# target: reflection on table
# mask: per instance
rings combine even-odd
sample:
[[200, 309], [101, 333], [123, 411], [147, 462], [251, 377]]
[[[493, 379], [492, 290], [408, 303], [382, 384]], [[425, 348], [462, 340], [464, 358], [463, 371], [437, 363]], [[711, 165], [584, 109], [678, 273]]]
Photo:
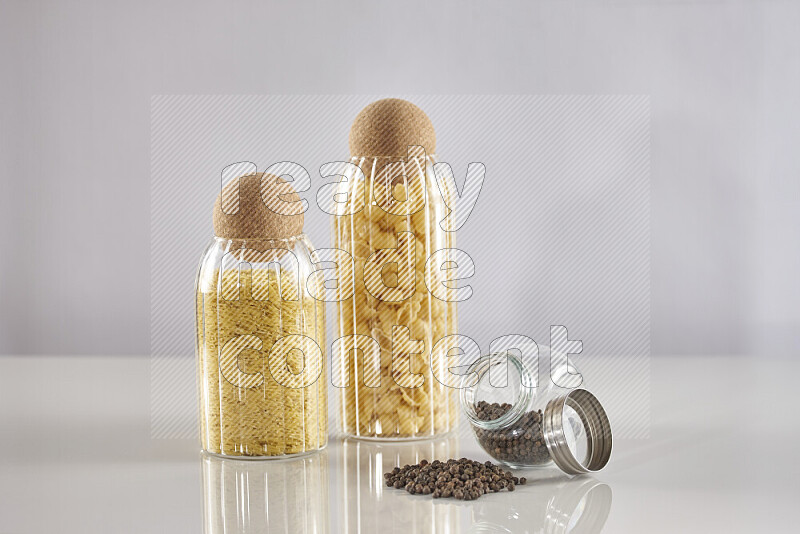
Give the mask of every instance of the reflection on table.
[[611, 489], [608, 485], [588, 477], [577, 477], [569, 480], [558, 474], [552, 473], [552, 478], [548, 479], [550, 472], [544, 471], [545, 476], [538, 477], [534, 474], [531, 481], [521, 489], [509, 494], [501, 494], [502, 498], [488, 499], [483, 498], [475, 503], [472, 516], [472, 525], [469, 531], [475, 533], [494, 532], [501, 533], [562, 534], [595, 534], [601, 532], [610, 511], [612, 499]]
[[[443, 461], [460, 456], [459, 437], [453, 436], [438, 440], [399, 442], [379, 442], [351, 439], [332, 443], [329, 450], [294, 459], [270, 460], [247, 460], [225, 459], [205, 454], [201, 456], [204, 487], [204, 525], [206, 534], [240, 534], [274, 532], [323, 534], [328, 532], [365, 534], [399, 532], [406, 534], [483, 532], [549, 534], [561, 533], [594, 534], [602, 531], [611, 508], [612, 492], [608, 485], [589, 477], [569, 478], [555, 467], [514, 472], [529, 479], [527, 485], [518, 485], [516, 491], [483, 495], [480, 499], [468, 502], [408, 494], [404, 489], [388, 488], [382, 475], [397, 466], [419, 463], [422, 459]], [[329, 474], [329, 462], [334, 467]]]
[[206, 454], [202, 455], [204, 495], [204, 528], [206, 534], [286, 532], [301, 534], [308, 533], [327, 533], [329, 524], [328, 458], [327, 450], [307, 456], [293, 459], [269, 460], [245, 460], [225, 459]]
[[428, 496], [413, 496], [402, 490], [386, 487], [383, 474], [397, 466], [419, 463], [422, 459], [433, 460], [445, 460], [458, 457], [458, 437], [451, 436], [443, 439], [405, 442], [376, 442], [352, 439], [345, 439], [342, 444], [342, 489], [341, 494], [343, 511], [338, 531], [350, 533], [371, 534], [389, 529], [411, 534], [434, 532], [462, 532], [459, 507], [445, 504]]

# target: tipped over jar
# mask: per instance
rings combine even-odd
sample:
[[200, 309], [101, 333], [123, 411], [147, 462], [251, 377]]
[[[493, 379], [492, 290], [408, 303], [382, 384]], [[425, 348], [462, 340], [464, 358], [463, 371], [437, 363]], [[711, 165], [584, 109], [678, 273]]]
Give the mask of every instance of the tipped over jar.
[[[601, 470], [607, 463], [611, 455], [612, 437], [609, 419], [598, 399], [583, 386], [569, 387], [579, 375], [574, 367], [566, 364], [566, 358], [552, 359], [549, 347], [538, 347], [528, 353], [529, 357], [521, 357], [511, 352], [494, 353], [481, 358], [473, 364], [463, 378], [460, 402], [480, 446], [496, 460], [510, 467], [520, 468], [546, 466], [552, 463], [568, 474], [581, 474]], [[548, 373], [537, 374], [550, 368], [552, 362], [563, 362]]]

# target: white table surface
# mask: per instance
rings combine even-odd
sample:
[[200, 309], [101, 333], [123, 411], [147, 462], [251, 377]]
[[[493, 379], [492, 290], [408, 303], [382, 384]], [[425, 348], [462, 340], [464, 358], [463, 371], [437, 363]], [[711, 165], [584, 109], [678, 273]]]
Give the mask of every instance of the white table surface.
[[800, 394], [794, 380], [800, 367], [797, 362], [739, 357], [652, 357], [652, 420], [650, 440], [615, 439], [613, 457], [607, 468], [593, 477], [568, 478], [553, 470], [526, 473], [533, 481], [513, 493], [492, 494], [471, 502], [415, 496], [380, 486], [381, 472], [395, 462], [441, 454], [487, 459], [470, 436], [400, 445], [333, 440], [325, 451], [302, 459], [261, 462], [237, 462], [202, 458], [195, 440], [151, 440], [149, 429], [149, 359], [145, 357], [0, 357], [0, 533], [239, 532], [545, 532], [719, 532], [798, 532], [795, 512], [800, 504], [800, 468], [797, 463]]

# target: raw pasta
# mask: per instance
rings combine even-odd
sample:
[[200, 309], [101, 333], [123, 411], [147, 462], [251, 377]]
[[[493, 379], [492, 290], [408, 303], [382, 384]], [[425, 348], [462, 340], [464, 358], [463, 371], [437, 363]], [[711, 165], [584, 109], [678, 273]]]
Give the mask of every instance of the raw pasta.
[[[444, 232], [439, 226], [445, 212], [438, 188], [423, 172], [393, 180], [387, 189], [383, 178], [377, 179], [373, 176], [387, 160], [355, 161], [365, 171], [366, 179], [353, 178], [346, 183], [350, 214], [334, 216], [334, 245], [352, 254], [355, 262], [352, 280], [341, 270], [339, 290], [346, 291], [349, 283], [354, 284], [354, 295], [338, 303], [339, 337], [360, 333], [372, 337], [380, 344], [380, 386], [370, 387], [370, 362], [362, 362], [362, 355], [346, 345], [333, 359], [347, 387], [343, 390], [341, 412], [344, 430], [348, 434], [368, 437], [407, 438], [429, 436], [448, 432], [456, 426], [456, 390], [442, 384], [432, 375], [432, 368], [441, 371], [444, 363], [440, 358], [431, 359], [431, 349], [438, 340], [457, 332], [456, 304], [435, 298], [427, 291], [424, 271], [427, 258], [437, 250], [455, 247], [454, 232]], [[381, 269], [364, 271], [371, 261], [386, 260], [391, 253], [379, 250], [395, 248], [409, 250], [413, 245], [414, 255], [395, 265], [389, 263]], [[398, 202], [407, 199], [413, 207], [404, 215], [397, 215], [402, 210], [382, 208], [393, 200], [379, 196], [388, 189]], [[434, 274], [428, 284], [441, 283], [440, 274]], [[410, 246], [404, 246], [406, 238], [411, 240]], [[410, 294], [402, 290], [411, 287]]]
[[[284, 293], [282, 299], [276, 283], [265, 283], [277, 270], [268, 268], [242, 269], [240, 278], [238, 268], [215, 270], [205, 275], [197, 291], [197, 325], [201, 408], [201, 436], [203, 448], [212, 453], [239, 456], [268, 456], [300, 453], [324, 447], [327, 442], [327, 422], [326, 383], [323, 361], [313, 361], [295, 350], [288, 353], [286, 364], [291, 373], [298, 373], [307, 365], [313, 366], [309, 374], [319, 373], [319, 379], [304, 387], [287, 387], [276, 380], [270, 371], [269, 352], [278, 339], [293, 334], [302, 334], [314, 340], [324, 355], [325, 345], [324, 303], [315, 300], [301, 290], [298, 298], [297, 285], [282, 283]], [[228, 293], [231, 288], [239, 294], [229, 299]]]

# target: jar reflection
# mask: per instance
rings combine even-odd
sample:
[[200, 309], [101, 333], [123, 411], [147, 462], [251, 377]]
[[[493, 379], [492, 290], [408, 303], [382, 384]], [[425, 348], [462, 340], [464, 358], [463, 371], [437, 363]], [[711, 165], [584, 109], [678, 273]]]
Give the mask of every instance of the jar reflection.
[[226, 459], [204, 453], [201, 457], [204, 489], [204, 530], [205, 534], [258, 533], [270, 532], [315, 533], [328, 533], [329, 512], [328, 507], [328, 459], [326, 450], [306, 457], [266, 462], [261, 461]]
[[389, 528], [411, 534], [426, 532], [461, 532], [460, 507], [426, 497], [408, 495], [404, 490], [389, 488], [385, 485], [383, 474], [397, 466], [419, 463], [422, 459], [433, 460], [445, 460], [458, 457], [458, 440], [455, 435], [444, 439], [414, 442], [377, 442], [349, 439], [343, 440], [342, 447], [343, 486], [342, 503], [344, 511], [340, 528], [341, 532], [371, 533], [383, 531]]
[[473, 511], [473, 524], [469, 532], [476, 533], [494, 532], [501, 533], [560, 534], [595, 534], [602, 531], [611, 508], [612, 496], [611, 486], [593, 479], [581, 477], [565, 480], [560, 476], [552, 480], [534, 479], [520, 491], [502, 495], [502, 499], [496, 499], [476, 502]]

